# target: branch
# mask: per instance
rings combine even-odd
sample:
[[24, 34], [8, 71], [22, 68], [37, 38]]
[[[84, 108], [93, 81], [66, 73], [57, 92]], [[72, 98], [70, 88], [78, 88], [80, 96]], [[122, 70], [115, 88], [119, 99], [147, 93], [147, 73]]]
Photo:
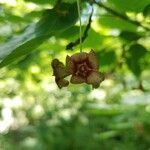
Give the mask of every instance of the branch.
[[[90, 28], [92, 20], [93, 11], [93, 7], [92, 6], [92, 11], [89, 17], [89, 20], [84, 32], [82, 38], [82, 44], [84, 42], [88, 35], [88, 32]], [[66, 46], [66, 50], [72, 50], [73, 48], [74, 47], [78, 45], [79, 43], [80, 45], [80, 39], [78, 38], [75, 42], [71, 42]]]
[[140, 22], [133, 20], [132, 20], [128, 17], [127, 16], [120, 13], [116, 11], [111, 8], [106, 6], [103, 4], [99, 2], [97, 2], [94, 0], [94, 3], [98, 5], [99, 7], [103, 8], [107, 11], [113, 15], [118, 17], [133, 24], [137, 26], [139, 26], [148, 31], [150, 31], [150, 28], [143, 26]]

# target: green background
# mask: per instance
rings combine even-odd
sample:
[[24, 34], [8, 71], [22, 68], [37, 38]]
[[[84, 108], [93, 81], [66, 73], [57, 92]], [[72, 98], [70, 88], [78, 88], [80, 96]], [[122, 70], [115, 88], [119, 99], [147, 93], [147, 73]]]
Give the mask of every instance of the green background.
[[88, 52], [94, 48], [100, 66], [99, 70], [105, 74], [105, 79], [99, 88], [93, 90], [91, 86], [86, 84], [79, 84], [75, 85], [71, 84], [67, 87], [60, 90], [56, 85], [51, 66], [51, 61], [57, 57], [60, 61], [65, 62], [66, 55], [72, 55], [79, 52], [79, 45], [70, 50], [65, 50], [68, 43], [76, 41], [79, 36], [79, 25], [76, 0], [63, 0], [59, 1], [49, 0], [0, 0], [0, 150], [101, 150], [150, 150], [150, 144], [150, 64], [150, 0], [107, 0], [105, 1], [81, 0], [82, 33], [86, 29], [91, 11], [91, 5], [93, 1], [94, 13], [92, 17], [91, 27], [83, 44], [83, 51]]

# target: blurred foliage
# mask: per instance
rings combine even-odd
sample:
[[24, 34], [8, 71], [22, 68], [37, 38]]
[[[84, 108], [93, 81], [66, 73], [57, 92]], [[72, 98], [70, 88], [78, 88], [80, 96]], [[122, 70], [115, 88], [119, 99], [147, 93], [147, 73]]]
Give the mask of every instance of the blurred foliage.
[[72, 50], [65, 50], [68, 43], [73, 42], [78, 38], [79, 27], [76, 0], [60, 0], [56, 1], [50, 0], [0, 0], [0, 84], [0, 150], [97, 150], [101, 149], [108, 150], [150, 150], [150, 83], [150, 52], [150, 0], [125, 0], [123, 3], [118, 0], [104, 0], [106, 1], [83, 0], [81, 5], [82, 13], [83, 31], [86, 28], [92, 7], [94, 8], [94, 12], [90, 29], [83, 45], [83, 50], [87, 52], [94, 48], [100, 65], [100, 71], [104, 72], [106, 77], [100, 88], [94, 90], [88, 85], [83, 84], [79, 85], [72, 85], [61, 90], [56, 86], [50, 65], [52, 59], [57, 58], [64, 62], [66, 55], [71, 55], [79, 51], [79, 45]]

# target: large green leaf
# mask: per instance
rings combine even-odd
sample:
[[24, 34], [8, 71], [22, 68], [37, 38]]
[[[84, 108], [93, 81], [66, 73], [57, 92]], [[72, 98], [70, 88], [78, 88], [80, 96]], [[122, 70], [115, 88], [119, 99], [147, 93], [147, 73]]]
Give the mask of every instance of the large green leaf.
[[72, 3], [77, 2], [77, 0], [63, 0], [63, 2]]
[[143, 63], [144, 57], [147, 51], [146, 48], [139, 44], [134, 44], [130, 46], [127, 53], [127, 64], [130, 70], [138, 77], [140, 76], [143, 69], [144, 69], [143, 67]]
[[12, 21], [10, 22], [14, 23], [17, 23], [23, 21], [23, 18], [16, 15], [12, 14], [9, 12], [5, 12], [5, 15], [1, 14], [0, 15], [0, 22]]
[[135, 41], [142, 37], [142, 35], [141, 35], [136, 32], [126, 31], [122, 31], [119, 36], [124, 40], [128, 42]]
[[54, 4], [56, 2], [53, 0], [24, 0], [27, 2], [31, 2], [39, 4]]
[[[54, 0], [26, 0], [24, 1], [31, 2], [39, 4], [53, 4], [57, 2]], [[73, 3], [77, 1], [75, 0], [62, 0], [63, 2], [68, 3]]]
[[143, 15], [146, 17], [150, 17], [150, 4], [146, 6], [143, 11]]
[[63, 32], [60, 33], [54, 36], [57, 38], [60, 38], [74, 41], [75, 40], [79, 37], [79, 27], [77, 26], [73, 26], [69, 28]]
[[105, 71], [103, 72], [107, 72], [114, 68], [115, 68], [115, 67], [117, 64], [117, 58], [116, 54], [114, 50], [104, 49], [100, 51], [97, 53], [98, 61], [99, 59], [100, 68], [102, 72]]
[[18, 36], [11, 39], [3, 45], [0, 48], [0, 67], [7, 65], [13, 61], [24, 55], [25, 55], [33, 50], [48, 38], [51, 36], [61, 32], [65, 30], [75, 23], [77, 16], [76, 4], [71, 4], [63, 3], [58, 7], [60, 8], [55, 8], [50, 10], [46, 10], [38, 23], [34, 23], [28, 26], [22, 34]]
[[107, 38], [107, 37], [97, 32], [92, 29], [91, 28], [88, 32], [88, 35], [83, 44], [83, 47], [86, 48], [99, 49], [103, 43], [105, 41], [103, 40]]
[[109, 15], [102, 15], [104, 16], [100, 16], [99, 23], [105, 27], [111, 28], [114, 29], [118, 29], [124, 31], [136, 31], [137, 27], [136, 25], [132, 24], [125, 20], [119, 18], [115, 16]]
[[150, 1], [148, 0], [123, 0], [125, 1], [119, 0], [108, 0], [109, 3], [115, 7], [115, 9], [126, 12], [126, 11], [133, 12], [142, 12], [145, 7], [149, 4], [150, 4]]

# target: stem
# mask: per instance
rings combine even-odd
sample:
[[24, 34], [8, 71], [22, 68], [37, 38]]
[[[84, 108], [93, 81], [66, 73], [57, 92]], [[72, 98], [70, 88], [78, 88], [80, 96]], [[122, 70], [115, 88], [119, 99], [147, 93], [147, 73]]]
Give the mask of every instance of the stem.
[[[88, 36], [88, 32], [91, 26], [92, 20], [93, 11], [93, 7], [92, 5], [92, 10], [90, 15], [89, 18], [88, 23], [85, 29], [82, 34], [82, 39], [81, 37], [82, 40], [82, 44]], [[80, 38], [78, 38], [78, 40], [77, 38], [75, 42], [71, 42], [66, 46], [66, 50], [72, 50], [73, 48], [74, 47], [80, 44]]]
[[79, 30], [80, 44], [80, 52], [82, 52], [82, 29], [81, 24], [82, 26], [81, 19], [80, 6], [80, 0], [77, 0], [77, 5], [79, 18], [80, 25], [79, 23], [80, 28]]

